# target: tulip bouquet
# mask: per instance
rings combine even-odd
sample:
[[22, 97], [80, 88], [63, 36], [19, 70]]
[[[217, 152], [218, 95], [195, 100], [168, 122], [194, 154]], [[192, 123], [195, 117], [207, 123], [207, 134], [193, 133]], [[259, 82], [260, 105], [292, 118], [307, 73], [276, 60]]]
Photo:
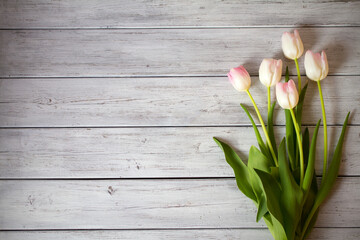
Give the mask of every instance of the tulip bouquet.
[[[328, 164], [327, 127], [324, 103], [320, 81], [327, 77], [328, 71], [328, 64], [325, 52], [320, 53], [306, 52], [304, 63], [307, 77], [317, 83], [321, 102], [324, 137], [324, 147], [322, 180], [318, 187], [315, 172], [316, 142], [321, 119], [317, 123], [311, 139], [308, 128], [302, 129], [301, 125], [302, 115], [302, 109], [308, 84], [307, 82], [302, 89], [298, 58], [302, 55], [304, 50], [302, 41], [297, 30], [292, 33], [285, 32], [282, 36], [282, 47], [285, 57], [295, 61], [298, 78], [298, 87], [289, 77], [288, 67], [286, 69], [285, 82], [281, 84], [282, 70], [282, 60], [264, 59], [259, 67], [259, 80], [267, 87], [268, 99], [267, 127], [265, 124], [257, 106], [250, 92], [251, 79], [249, 74], [243, 66], [231, 69], [228, 75], [230, 81], [236, 90], [247, 93], [253, 105], [265, 137], [264, 141], [251, 115], [245, 106], [240, 104], [250, 120], [254, 129], [259, 148], [252, 146], [249, 152], [247, 165], [229, 145], [214, 137], [215, 141], [223, 151], [227, 162], [233, 168], [239, 190], [254, 202], [257, 208], [257, 221], [263, 218], [275, 240], [301, 240], [306, 238], [315, 224], [319, 211], [319, 207], [328, 195], [338, 175], [345, 132], [350, 112], [346, 116], [339, 139], [330, 164]], [[286, 135], [278, 146], [275, 140], [273, 125], [273, 117], [275, 102], [271, 105], [271, 87], [276, 85], [276, 101], [285, 110], [286, 128]]]

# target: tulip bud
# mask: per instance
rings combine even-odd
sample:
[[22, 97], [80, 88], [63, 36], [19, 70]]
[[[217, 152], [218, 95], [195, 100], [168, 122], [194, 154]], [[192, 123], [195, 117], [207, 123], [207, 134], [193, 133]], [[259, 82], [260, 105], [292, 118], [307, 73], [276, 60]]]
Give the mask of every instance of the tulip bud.
[[326, 54], [323, 50], [321, 53], [313, 53], [312, 51], [308, 50], [305, 55], [304, 66], [305, 66], [306, 74], [308, 78], [314, 81], [319, 81], [324, 79], [327, 75], [329, 70], [328, 67], [328, 63]]
[[276, 96], [278, 104], [284, 109], [292, 109], [297, 105], [299, 98], [299, 97], [296, 86], [293, 80], [289, 80], [288, 82], [282, 83], [281, 82], [277, 83], [276, 88]]
[[284, 32], [282, 36], [282, 47], [284, 54], [288, 59], [292, 59], [293, 60], [299, 58], [303, 53], [304, 49], [303, 44], [298, 31], [296, 30], [295, 29], [294, 34], [288, 32]]
[[268, 59], [264, 59], [261, 64], [259, 70], [259, 78], [262, 84], [268, 87], [274, 86], [276, 84], [281, 80], [282, 70], [282, 60]]
[[230, 81], [236, 90], [241, 91], [245, 91], [249, 89], [251, 84], [251, 79], [249, 74], [243, 66], [240, 66], [236, 68], [232, 68], [228, 74], [227, 75]]

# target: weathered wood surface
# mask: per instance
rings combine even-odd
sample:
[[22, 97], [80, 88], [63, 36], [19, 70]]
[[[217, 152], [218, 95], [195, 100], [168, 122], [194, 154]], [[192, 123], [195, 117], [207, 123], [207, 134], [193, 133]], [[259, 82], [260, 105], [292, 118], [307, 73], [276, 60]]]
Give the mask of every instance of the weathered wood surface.
[[[219, 177], [233, 177], [234, 173], [225, 160], [222, 152], [212, 139], [213, 136], [219, 137], [234, 146], [238, 151], [240, 156], [246, 161], [249, 147], [257, 144], [252, 127], [207, 127], [205, 128], [118, 128], [32, 129], [0, 129], [0, 178], [6, 179], [17, 178], [134, 178]], [[357, 158], [360, 154], [360, 126], [350, 126], [347, 132], [340, 171], [341, 176], [360, 176], [360, 162]], [[318, 155], [316, 165], [317, 174], [321, 176], [323, 155], [322, 128], [318, 138]], [[329, 127], [330, 153], [334, 150], [340, 131], [340, 127]], [[285, 135], [285, 127], [277, 127], [276, 131], [281, 137]], [[312, 134], [313, 128], [309, 128]]]
[[[253, 109], [251, 102], [246, 94], [237, 92], [228, 81], [226, 77], [186, 77], [182, 78], [145, 78], [105, 79], [101, 78], [41, 79], [0, 79], [0, 127], [57, 127], [80, 126], [198, 126], [233, 125], [249, 125], [250, 121], [239, 105], [243, 103]], [[360, 80], [360, 76], [331, 76], [322, 81], [323, 92], [325, 100], [328, 124], [342, 124], [348, 111], [352, 112], [349, 124], [360, 124], [359, 104], [360, 100], [360, 90], [356, 87]], [[303, 124], [314, 124], [322, 117], [318, 91], [315, 82], [311, 81], [308, 90], [303, 113]], [[266, 88], [254, 76], [251, 91], [265, 119], [267, 109]], [[275, 124], [284, 125], [284, 113], [279, 106], [277, 107]], [[273, 100], [275, 93], [273, 88]]]
[[[8, 240], [60, 240], [64, 239], [71, 240], [113, 240], [117, 239], [128, 240], [132, 240], [146, 237], [146, 240], [170, 240], [187, 239], [210, 240], [237, 239], [246, 239], [257, 240], [272, 239], [270, 232], [266, 229], [194, 229], [182, 229], [180, 230], [143, 230], [139, 231], [135, 230], [115, 230], [79, 231], [20, 231], [0, 232], [0, 238]], [[314, 228], [307, 240], [358, 240], [360, 236], [360, 230], [357, 228]]]
[[[17, 180], [0, 180], [0, 213], [0, 228], [9, 230], [44, 229], [122, 229], [195, 228], [252, 228], [266, 225], [262, 222], [256, 224], [255, 217], [256, 208], [252, 201], [239, 192], [234, 179], [207, 179], [167, 180], [71, 180], [67, 181], [51, 180], [29, 180], [25, 181]], [[337, 179], [333, 193], [322, 208], [316, 226], [319, 227], [360, 227], [360, 205], [355, 203], [360, 202], [360, 178], [347, 177]]]
[[[198, 75], [213, 76], [225, 76], [229, 68], [243, 64], [251, 74], [258, 74], [259, 65], [264, 57], [284, 58], [281, 48], [281, 34], [292, 29], [286, 28], [241, 28], [239, 29], [161, 29], [75, 30], [16, 30], [0, 31], [0, 76], [4, 77], [45, 76], [59, 77], [64, 76], [155, 76], [161, 75], [174, 76]], [[356, 27], [336, 28], [304, 28], [299, 30], [303, 40], [305, 49], [311, 49], [315, 51], [326, 50], [328, 57], [330, 69], [330, 75], [360, 75], [360, 44], [355, 44], [360, 42], [360, 28]], [[295, 67], [293, 61], [286, 60], [284, 65], [289, 65], [292, 73], [296, 74]], [[303, 58], [300, 59], [301, 72], [304, 73], [303, 66]]]
[[356, 1], [320, 1], [315, 0], [305, 1], [250, 1], [240, 1], [236, 0], [226, 1], [217, 0], [207, 1], [188, 0], [184, 1], [170, 0], [157, 0], [153, 1], [139, 0], [134, 1], [100, 0], [92, 0], [84, 2], [80, 0], [51, 1], [47, 0], [16, 1], [6, 0], [0, 2], [0, 28], [76, 28], [80, 27], [91, 28], [144, 27], [160, 27], [213, 26], [219, 27], [236, 26], [309, 25], [318, 25], [359, 26], [360, 20], [360, 3]]
[[[223, 239], [272, 239], [264, 224], [255, 223], [256, 208], [237, 190], [232, 170], [227, 164], [221, 151], [212, 140], [212, 136], [217, 136], [235, 146], [244, 159], [251, 144], [256, 145], [253, 132], [245, 115], [239, 107], [240, 102], [250, 105], [247, 96], [237, 93], [225, 79], [229, 68], [243, 64], [254, 77], [258, 75], [258, 67], [264, 57], [282, 58], [292, 74], [296, 74], [293, 62], [284, 59], [280, 43], [281, 33], [298, 27], [306, 49], [327, 51], [331, 75], [322, 82], [328, 117], [331, 150], [339, 134], [340, 127], [347, 111], [352, 111], [340, 172], [333, 194], [322, 209], [317, 225], [309, 239], [360, 239], [360, 165], [359, 161], [360, 121], [359, 113], [360, 91], [356, 86], [360, 80], [360, 1], [258, 1], [136, 0], [132, 1], [98, 0], [66, 0], [62, 1], [42, 0], [16, 1], [0, 0], [0, 180], [0, 239], [141, 239]], [[312, 82], [307, 95], [304, 116], [305, 124], [314, 124], [321, 116], [316, 85]], [[264, 116], [267, 108], [265, 92], [257, 78], [253, 77], [252, 92]], [[317, 175], [321, 174], [322, 137], [318, 137]], [[278, 111], [276, 132], [283, 135], [283, 114]], [[299, 64], [304, 75], [303, 57]]]

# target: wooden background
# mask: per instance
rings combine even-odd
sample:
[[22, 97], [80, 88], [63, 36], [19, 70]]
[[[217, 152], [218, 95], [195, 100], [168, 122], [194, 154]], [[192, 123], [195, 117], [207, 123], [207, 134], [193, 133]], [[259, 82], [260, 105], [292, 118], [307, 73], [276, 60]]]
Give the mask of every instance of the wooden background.
[[[236, 186], [231, 168], [227, 165], [221, 151], [212, 140], [213, 135], [225, 139], [234, 146], [245, 159], [249, 146], [256, 143], [248, 119], [239, 107], [239, 103], [251, 104], [246, 96], [235, 91], [227, 81], [226, 74], [229, 68], [244, 64], [253, 77], [252, 92], [262, 112], [266, 112], [266, 90], [258, 81], [257, 74], [262, 58], [282, 58], [289, 67], [292, 75], [296, 74], [293, 62], [284, 59], [281, 49], [281, 33], [298, 28], [306, 49], [327, 51], [330, 68], [329, 77], [322, 82], [329, 125], [331, 153], [347, 111], [352, 112], [346, 139], [341, 170], [334, 191], [321, 209], [318, 222], [309, 239], [360, 239], [360, 107], [360, 13], [360, 1], [245, 1], [155, 0], [151, 1], [77, 0], [52, 1], [48, 0], [1, 0], [0, 5], [0, 235], [0, 239], [25, 239], [29, 240], [64, 239], [272, 239], [264, 223], [255, 223], [256, 210], [252, 202], [243, 196]], [[304, 124], [312, 127], [321, 116], [320, 107], [316, 84], [310, 82], [304, 114]], [[280, 135], [284, 133], [284, 118], [281, 109], [276, 114], [276, 132]], [[321, 136], [318, 142], [318, 155], [322, 152]], [[321, 177], [321, 161], [317, 165], [317, 174]], [[299, 61], [303, 75], [303, 57]]]

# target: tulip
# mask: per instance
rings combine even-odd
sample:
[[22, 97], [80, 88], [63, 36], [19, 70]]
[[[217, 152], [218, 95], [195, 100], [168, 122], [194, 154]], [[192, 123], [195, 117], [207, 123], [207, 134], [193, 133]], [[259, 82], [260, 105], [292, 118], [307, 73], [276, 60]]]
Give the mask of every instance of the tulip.
[[303, 54], [304, 49], [303, 44], [298, 31], [294, 29], [294, 34], [292, 34], [288, 32], [284, 32], [282, 36], [282, 47], [284, 54], [286, 57], [295, 61], [297, 72], [298, 78], [299, 92], [301, 92], [301, 76], [298, 61], [297, 59]]
[[321, 53], [313, 53], [312, 51], [308, 50], [305, 55], [304, 66], [305, 66], [306, 74], [308, 78], [314, 81], [319, 81], [324, 79], [327, 75], [329, 70], [328, 65], [327, 57], [325, 52], [323, 51]]
[[276, 166], [278, 166], [277, 158], [273, 149], [268, 133], [263, 120], [261, 116], [260, 112], [249, 90], [249, 89], [251, 85], [251, 79], [249, 74], [243, 66], [240, 66], [236, 68], [232, 68], [228, 74], [227, 73], [230, 82], [231, 82], [235, 89], [239, 91], [245, 91], [248, 95], [254, 107], [263, 130], [269, 146], [269, 148], [275, 162]]
[[288, 32], [284, 32], [282, 36], [282, 48], [285, 56], [289, 59], [290, 59], [294, 60], [299, 58], [303, 53], [304, 49], [303, 44], [298, 31], [296, 30], [295, 29], [294, 34]]
[[302, 186], [304, 177], [304, 157], [301, 138], [301, 131], [299, 125], [295, 116], [293, 108], [298, 104], [299, 97], [296, 86], [293, 80], [289, 80], [288, 82], [282, 83], [281, 82], [277, 83], [276, 88], [276, 94], [277, 100], [280, 106], [284, 109], [289, 109], [290, 115], [291, 115], [295, 130], [297, 138], [298, 145], [300, 158], [300, 186]]
[[250, 88], [251, 84], [251, 79], [249, 74], [243, 66], [240, 66], [236, 68], [232, 68], [230, 71], [227, 75], [234, 88], [239, 91], [246, 91]]
[[268, 87], [274, 86], [275, 85], [281, 80], [282, 68], [282, 60], [268, 59], [264, 59], [261, 64], [259, 70], [259, 78], [262, 84]]
[[289, 80], [288, 82], [282, 83], [281, 82], [277, 83], [276, 88], [276, 94], [277, 100], [280, 106], [284, 109], [292, 109], [297, 105], [299, 98], [298, 92], [297, 91], [296, 86], [293, 80]]
[[325, 52], [323, 50], [320, 55], [320, 53], [313, 53], [312, 51], [308, 50], [305, 55], [304, 65], [305, 67], [307, 77], [312, 80], [317, 82], [319, 92], [322, 111], [324, 132], [324, 152], [323, 175], [323, 179], [326, 175], [327, 163], [327, 124], [325, 108], [323, 96], [320, 81], [324, 79], [327, 75], [329, 70], [328, 65], [327, 57]]

